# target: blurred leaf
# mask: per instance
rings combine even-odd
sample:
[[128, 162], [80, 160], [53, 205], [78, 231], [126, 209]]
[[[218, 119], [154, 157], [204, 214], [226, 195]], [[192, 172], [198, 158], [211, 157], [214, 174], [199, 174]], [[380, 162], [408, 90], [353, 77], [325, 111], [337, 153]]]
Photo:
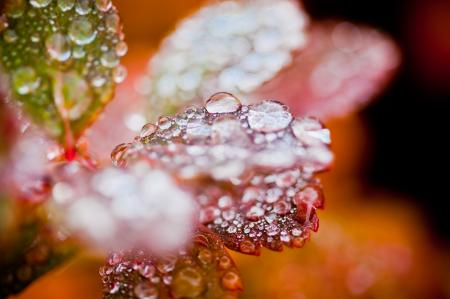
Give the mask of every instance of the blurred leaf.
[[104, 286], [105, 298], [109, 299], [176, 298], [202, 298], [206, 299], [221, 298], [237, 298], [238, 292], [242, 290], [242, 283], [234, 263], [221, 242], [214, 234], [204, 228], [200, 228], [196, 234], [193, 243], [188, 249], [181, 251], [176, 255], [166, 258], [156, 258], [139, 250], [115, 253], [109, 257], [107, 265], [101, 268], [100, 272], [102, 276]]
[[105, 104], [112, 98], [116, 82], [123, 79], [123, 67], [119, 65], [119, 58], [126, 53], [126, 45], [123, 41], [123, 35], [116, 10], [109, 1], [83, 1], [63, 0], [59, 1], [39, 0], [26, 1], [22, 0], [6, 0], [5, 15], [1, 17], [0, 36], [0, 58], [5, 73], [8, 77], [12, 96], [25, 111], [29, 113], [34, 121], [46, 129], [49, 134], [70, 148], [82, 133], [94, 120]]
[[36, 279], [58, 266], [73, 255], [76, 251], [76, 246], [59, 232], [55, 231], [49, 224], [45, 213], [40, 205], [39, 206], [22, 202], [12, 201], [3, 196], [0, 201], [0, 298], [13, 294], [17, 294], [25, 288]]

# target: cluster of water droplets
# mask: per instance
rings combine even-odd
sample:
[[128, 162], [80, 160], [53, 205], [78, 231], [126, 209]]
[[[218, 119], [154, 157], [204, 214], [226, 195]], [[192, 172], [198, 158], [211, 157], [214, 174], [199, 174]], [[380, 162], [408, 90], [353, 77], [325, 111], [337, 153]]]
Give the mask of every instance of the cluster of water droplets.
[[126, 170], [110, 167], [95, 171], [88, 171], [77, 162], [57, 166], [52, 176], [55, 182], [52, 189], [52, 204], [54, 205], [56, 218], [61, 217], [62, 224], [94, 247], [105, 249], [126, 249], [136, 247], [149, 250], [157, 254], [180, 248], [190, 239], [194, 224], [196, 205], [191, 195], [178, 187], [170, 175], [160, 170], [152, 169], [145, 163], [137, 163]]
[[[52, 127], [52, 123], [58, 119], [58, 114], [73, 121], [79, 120], [91, 106], [100, 107], [96, 101], [107, 101], [112, 95], [114, 84], [123, 81], [127, 72], [120, 64], [120, 58], [126, 54], [127, 48], [117, 12], [110, 0], [14, 0], [7, 3], [5, 13], [0, 20], [0, 58], [4, 69], [10, 74], [12, 91], [35, 115], [40, 120]], [[58, 135], [62, 129], [53, 125], [54, 134]]]
[[193, 245], [173, 255], [160, 258], [156, 258], [141, 250], [122, 251], [113, 253], [109, 256], [107, 264], [100, 269], [104, 290], [105, 298], [111, 299], [120, 298], [153, 299], [170, 297], [179, 298], [237, 298], [237, 292], [242, 289], [242, 283], [235, 266], [229, 255], [227, 254], [219, 240], [208, 231], [197, 232]]
[[174, 32], [163, 43], [157, 54], [151, 60], [149, 66], [149, 76], [141, 80], [151, 83], [143, 85], [152, 88], [143, 88], [141, 92], [149, 94], [152, 112], [157, 116], [160, 112], [167, 113], [170, 109], [182, 107], [196, 99], [205, 97], [218, 90], [226, 90], [238, 95], [250, 93], [270, 79], [291, 62], [293, 51], [300, 49], [304, 46], [306, 38], [304, 31], [308, 20], [296, 2], [289, 0], [272, 1], [268, 0], [258, 1], [222, 1], [206, 6], [180, 24]]
[[125, 166], [132, 161], [143, 159], [170, 171], [173, 175], [185, 182], [196, 196], [201, 208], [199, 218], [201, 222], [220, 234], [228, 247], [244, 252], [255, 254], [261, 245], [278, 250], [285, 244], [289, 246], [300, 246], [303, 239], [307, 237], [309, 229], [317, 229], [317, 218], [314, 211], [323, 205], [320, 185], [314, 174], [328, 167], [333, 157], [329, 149], [330, 137], [329, 130], [314, 118], [294, 118], [286, 106], [278, 102], [269, 100], [248, 106], [244, 105], [235, 97], [228, 93], [219, 93], [212, 96], [203, 107], [191, 107], [173, 117], [160, 117], [158, 124], [146, 124], [134, 142], [120, 145], [112, 152], [113, 162], [119, 166]]

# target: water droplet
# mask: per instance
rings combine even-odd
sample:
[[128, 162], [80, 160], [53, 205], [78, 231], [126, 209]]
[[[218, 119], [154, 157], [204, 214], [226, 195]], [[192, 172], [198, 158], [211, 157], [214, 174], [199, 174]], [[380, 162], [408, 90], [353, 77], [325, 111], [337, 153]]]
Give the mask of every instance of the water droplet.
[[309, 118], [302, 119], [296, 119], [291, 123], [291, 127], [294, 134], [303, 144], [312, 146], [313, 145], [318, 145], [322, 143], [330, 144], [331, 140], [330, 135], [330, 131], [322, 126], [319, 122], [313, 119]]
[[191, 298], [199, 296], [204, 290], [206, 285], [201, 273], [199, 270], [193, 267], [188, 267], [178, 270], [174, 276], [172, 289], [174, 293], [176, 298]]
[[290, 211], [291, 207], [290, 203], [287, 202], [283, 200], [278, 202], [274, 205], [274, 212], [279, 215], [285, 215]]
[[75, 0], [58, 0], [57, 4], [61, 11], [62, 10], [64, 12], [71, 10], [74, 6], [75, 4]]
[[38, 43], [40, 41], [40, 37], [38, 33], [33, 33], [30, 38], [33, 43]]
[[189, 120], [189, 121], [186, 128], [186, 135], [190, 140], [201, 139], [205, 138], [209, 136], [211, 131], [211, 127], [207, 122], [202, 119], [191, 119], [193, 120]]
[[162, 273], [168, 273], [172, 271], [175, 267], [176, 263], [176, 259], [171, 258], [167, 258], [167, 259], [159, 261], [156, 266], [159, 272], [160, 271]]
[[239, 277], [235, 272], [229, 271], [224, 275], [222, 279], [222, 283], [225, 288], [229, 290], [237, 290], [242, 289], [242, 283]]
[[118, 292], [119, 291], [121, 286], [120, 282], [115, 282], [112, 286], [109, 292], [110, 294], [114, 294]]
[[241, 252], [243, 253], [250, 254], [255, 253], [256, 249], [256, 247], [254, 243], [248, 240], [245, 240], [241, 242], [239, 246]]
[[111, 254], [108, 258], [108, 263], [111, 265], [115, 265], [121, 262], [122, 260], [122, 255], [118, 253], [115, 252]]
[[231, 259], [227, 256], [223, 255], [225, 256], [222, 256], [219, 260], [219, 267], [222, 269], [227, 269], [231, 266], [232, 262], [231, 264]]
[[15, 43], [13, 42], [17, 41], [18, 37], [15, 31], [10, 29], [6, 29], [3, 34], [3, 39], [4, 37], [5, 42], [10, 43]]
[[118, 84], [124, 81], [127, 75], [127, 69], [122, 65], [120, 65], [115, 68], [113, 72], [113, 76], [114, 82]]
[[92, 24], [91, 23], [88, 19], [84, 17], [82, 17], [75, 19], [70, 25], [68, 31], [70, 39], [75, 43], [79, 45], [85, 45], [91, 43], [95, 38], [97, 33], [94, 29]]
[[248, 121], [250, 128], [256, 131], [268, 133], [269, 132], [273, 132], [281, 130], [287, 127], [292, 120], [292, 116], [285, 106], [280, 103], [273, 101], [265, 101], [254, 105], [250, 107], [248, 114]]
[[147, 264], [141, 264], [138, 269], [139, 273], [144, 277], [149, 278], [155, 275], [156, 271], [155, 267], [151, 265]]
[[77, 0], [76, 6], [75, 8], [76, 12], [80, 15], [86, 15], [90, 13], [92, 9], [91, 6], [91, 0]]
[[101, 87], [105, 84], [107, 80], [106, 79], [103, 75], [95, 75], [91, 80], [91, 84], [95, 87]]
[[140, 137], [143, 138], [149, 136], [153, 134], [157, 131], [157, 126], [153, 124], [149, 123], [145, 125], [144, 125], [141, 130], [140, 133]]
[[115, 51], [110, 50], [102, 54], [101, 59], [100, 59], [103, 66], [108, 68], [112, 68], [116, 67], [119, 63], [119, 59]]
[[52, 0], [30, 0], [30, 4], [34, 7], [39, 8], [43, 8], [48, 6]]
[[264, 209], [261, 209], [263, 208], [256, 206], [252, 206], [246, 214], [246, 218], [251, 221], [256, 221], [260, 219], [264, 214]]
[[69, 43], [64, 35], [60, 33], [56, 33], [51, 35], [47, 38], [45, 43], [47, 51], [51, 58], [61, 62], [65, 61], [69, 59], [71, 55], [71, 48], [69, 44]]
[[22, 16], [25, 10], [26, 4], [25, 0], [12, 0], [8, 1], [5, 1], [5, 12], [8, 17], [13, 18], [18, 18]]
[[25, 67], [20, 67], [13, 73], [12, 78], [12, 82], [14, 89], [17, 93], [21, 95], [25, 95], [31, 93], [39, 88], [41, 82], [36, 72], [32, 67], [27, 66]]
[[211, 251], [207, 249], [200, 249], [198, 254], [198, 258], [200, 262], [206, 265], [207, 264], [211, 263], [213, 256]]
[[81, 46], [75, 46], [73, 49], [73, 57], [77, 59], [82, 58], [86, 55], [86, 53], [83, 47]]
[[234, 226], [229, 226], [227, 230], [227, 231], [229, 234], [233, 234], [237, 232], [237, 228]]
[[126, 162], [124, 158], [125, 153], [126, 153], [130, 146], [130, 144], [128, 143], [123, 143], [119, 145], [112, 151], [111, 156], [112, 161], [115, 166], [124, 166]]
[[210, 97], [207, 101], [205, 105], [206, 110], [210, 113], [230, 113], [235, 112], [241, 108], [241, 102], [234, 96], [232, 94], [221, 92], [222, 93], [217, 93]]
[[95, 4], [97, 9], [103, 12], [107, 12], [112, 6], [111, 0], [95, 0]]
[[148, 282], [142, 282], [135, 286], [134, 290], [134, 294], [140, 299], [156, 299], [158, 296], [158, 289]]
[[115, 13], [109, 13], [105, 18], [105, 23], [107, 31], [114, 33], [118, 32], [119, 30], [120, 23], [120, 19], [118, 15]]
[[120, 57], [125, 56], [128, 51], [128, 46], [124, 41], [120, 41], [116, 46], [115, 48], [116, 54]]

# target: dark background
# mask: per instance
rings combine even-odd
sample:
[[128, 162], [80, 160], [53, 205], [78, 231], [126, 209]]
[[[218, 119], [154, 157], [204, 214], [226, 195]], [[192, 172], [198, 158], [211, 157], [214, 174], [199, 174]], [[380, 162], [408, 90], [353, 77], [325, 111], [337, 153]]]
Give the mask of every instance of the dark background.
[[363, 175], [370, 184], [406, 194], [425, 212], [429, 224], [439, 239], [446, 243], [450, 243], [450, 210], [449, 197], [450, 178], [447, 171], [449, 165], [448, 124], [450, 108], [450, 0], [401, 0], [397, 1], [381, 0], [376, 1], [344, 0], [307, 0], [304, 4], [313, 19], [337, 18], [374, 26], [388, 33], [398, 42], [403, 54], [403, 64], [395, 80], [379, 98], [362, 112], [368, 124], [374, 148], [368, 158], [369, 166]]

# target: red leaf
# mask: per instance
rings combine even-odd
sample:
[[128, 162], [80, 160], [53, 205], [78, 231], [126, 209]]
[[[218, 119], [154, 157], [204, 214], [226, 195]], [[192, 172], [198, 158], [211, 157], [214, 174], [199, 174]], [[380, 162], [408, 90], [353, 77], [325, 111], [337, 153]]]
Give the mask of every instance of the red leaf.
[[200, 206], [199, 221], [220, 235], [227, 247], [248, 254], [258, 254], [260, 246], [280, 251], [284, 245], [298, 248], [308, 236], [310, 230], [317, 230], [318, 222], [315, 210], [322, 207], [322, 198], [319, 181], [313, 175], [327, 168], [332, 160], [332, 155], [329, 149], [329, 132], [317, 120], [309, 118], [293, 118], [285, 105], [274, 101], [264, 101], [255, 105], [243, 106], [237, 98], [228, 93], [220, 93], [212, 96], [204, 107], [191, 107], [174, 117], [161, 117], [157, 125], [149, 124], [144, 127], [140, 136], [132, 143], [119, 145], [112, 154], [113, 160], [117, 165], [124, 166], [135, 160], [147, 160], [150, 165], [168, 170], [188, 189], [195, 195]]
[[193, 243], [190, 247], [169, 258], [156, 258], [147, 253], [138, 250], [114, 253], [108, 258], [108, 264], [101, 268], [100, 272], [104, 287], [104, 298], [111, 299], [151, 298], [155, 299], [172, 298], [202, 298], [206, 299], [221, 298], [237, 298], [238, 292], [242, 290], [242, 283], [237, 270], [231, 258], [225, 250], [223, 245], [217, 237], [206, 229], [200, 228], [197, 233]]
[[400, 58], [399, 52], [394, 43], [386, 36], [374, 29], [343, 22], [334, 22], [329, 21], [311, 24], [308, 44], [301, 52], [295, 55], [293, 63], [276, 77], [255, 92], [257, 98], [271, 98], [275, 96], [282, 101], [290, 105], [295, 115], [312, 115], [323, 120], [331, 117], [344, 115], [367, 103], [371, 99], [388, 83], [399, 63]]

